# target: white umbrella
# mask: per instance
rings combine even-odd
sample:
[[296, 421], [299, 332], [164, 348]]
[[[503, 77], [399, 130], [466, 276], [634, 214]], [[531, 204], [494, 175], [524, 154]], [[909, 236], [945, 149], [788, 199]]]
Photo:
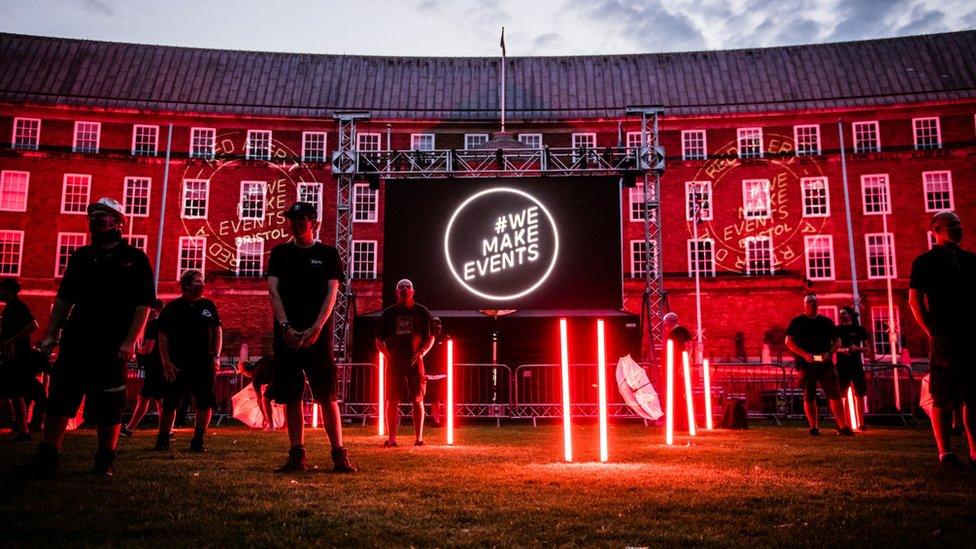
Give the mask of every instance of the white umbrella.
[[[259, 428], [263, 427], [263, 415], [258, 404], [257, 397], [252, 384], [248, 384], [245, 388], [232, 396], [232, 403], [233, 417], [239, 420], [243, 423], [253, 428]], [[284, 405], [272, 404], [273, 425], [275, 429], [281, 427], [285, 424]]]
[[616, 368], [616, 379], [619, 392], [631, 409], [641, 417], [655, 421], [664, 415], [657, 393], [653, 387], [644, 369], [628, 355], [619, 359]]

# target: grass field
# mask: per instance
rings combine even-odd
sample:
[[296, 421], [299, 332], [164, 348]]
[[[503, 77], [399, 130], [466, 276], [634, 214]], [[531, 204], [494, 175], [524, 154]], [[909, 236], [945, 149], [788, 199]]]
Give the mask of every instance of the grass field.
[[320, 469], [288, 477], [271, 473], [283, 458], [287, 445], [284, 433], [259, 433], [236, 427], [213, 428], [208, 440], [209, 453], [199, 456], [183, 451], [190, 433], [179, 430], [172, 454], [150, 452], [153, 439], [149, 429], [122, 443], [115, 479], [103, 480], [88, 475], [95, 438], [90, 431], [68, 435], [59, 480], [27, 483], [10, 475], [10, 465], [24, 460], [34, 446], [1, 441], [0, 514], [4, 519], [0, 545], [288, 545], [311, 544], [352, 546], [539, 545], [884, 545], [888, 546], [969, 545], [976, 543], [976, 471], [941, 472], [935, 468], [933, 443], [926, 428], [876, 428], [851, 440], [830, 434], [811, 439], [799, 425], [779, 427], [754, 424], [749, 431], [704, 433], [691, 443], [679, 436], [674, 447], [664, 447], [661, 430], [635, 425], [611, 426], [611, 464], [598, 465], [595, 426], [577, 426], [574, 431], [577, 464], [561, 464], [561, 429], [555, 425], [468, 426], [459, 431], [457, 447], [441, 447], [442, 431], [431, 429], [427, 448], [382, 449], [371, 428], [351, 427], [346, 429], [346, 444], [359, 475], [331, 474], [327, 444], [320, 430], [307, 441], [311, 461]]

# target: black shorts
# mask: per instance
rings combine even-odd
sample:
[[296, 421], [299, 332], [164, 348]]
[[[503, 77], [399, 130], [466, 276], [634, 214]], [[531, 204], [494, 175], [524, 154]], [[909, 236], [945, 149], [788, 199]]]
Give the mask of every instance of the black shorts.
[[817, 399], [817, 383], [819, 382], [824, 391], [825, 397], [829, 400], [840, 399], [840, 394], [838, 377], [832, 365], [825, 365], [821, 366], [809, 366], [797, 369], [799, 376], [799, 386], [803, 390], [804, 400], [811, 403]]
[[400, 365], [391, 362], [387, 370], [387, 385], [389, 389], [388, 400], [396, 400], [390, 397], [399, 397], [397, 402], [422, 402], [426, 391], [426, 380], [422, 363], [411, 365]]
[[929, 340], [930, 372], [930, 389], [934, 406], [941, 408], [954, 407], [964, 403], [968, 405], [976, 405], [976, 374], [974, 368], [976, 360], [967, 357], [964, 339], [957, 337], [935, 336]]
[[84, 398], [84, 418], [86, 422], [107, 426], [121, 424], [125, 395], [126, 363], [116, 357], [116, 350], [71, 348], [62, 348], [52, 372], [47, 411], [48, 416], [75, 417]]
[[324, 330], [319, 339], [312, 347], [305, 349], [293, 349], [286, 346], [277, 336], [274, 342], [273, 351], [275, 357], [271, 383], [265, 392], [266, 396], [281, 404], [291, 404], [302, 401], [306, 380], [311, 390], [313, 399], [321, 405], [337, 401], [337, 368], [332, 357], [328, 335]]
[[191, 394], [197, 410], [212, 409], [216, 408], [217, 402], [215, 391], [215, 371], [211, 364], [201, 364], [192, 366], [185, 366], [177, 365], [178, 371], [175, 379], [172, 383], [166, 384], [163, 399], [163, 410], [168, 411], [176, 411], [187, 394]]
[[150, 366], [145, 368], [145, 373], [142, 387], [140, 392], [140, 396], [145, 399], [158, 400], [165, 397], [167, 388], [167, 383], [163, 375], [161, 367], [156, 367]]
[[867, 396], [867, 386], [865, 373], [861, 364], [849, 364], [851, 365], [838, 364], [837, 369], [837, 374], [840, 390], [843, 397], [847, 397], [847, 388], [852, 387], [855, 395], [862, 397]]

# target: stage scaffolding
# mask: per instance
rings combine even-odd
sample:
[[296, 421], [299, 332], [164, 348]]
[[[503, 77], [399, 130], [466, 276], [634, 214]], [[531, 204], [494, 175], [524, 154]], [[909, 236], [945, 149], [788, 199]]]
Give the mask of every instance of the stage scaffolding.
[[[347, 279], [351, 281], [352, 269], [351, 252], [353, 232], [351, 201], [353, 182], [366, 179], [375, 189], [381, 180], [412, 179], [452, 179], [598, 176], [618, 176], [625, 186], [640, 185], [643, 191], [645, 214], [645, 284], [642, 319], [653, 348], [659, 347], [664, 339], [661, 332], [665, 301], [662, 272], [659, 266], [659, 252], [662, 248], [660, 225], [660, 180], [666, 163], [658, 132], [658, 120], [664, 109], [654, 106], [633, 106], [626, 109], [625, 116], [639, 118], [641, 139], [637, 146], [554, 148], [526, 148], [357, 151], [356, 122], [370, 119], [369, 112], [336, 112], [339, 140], [332, 157], [332, 169], [337, 182], [336, 246], [347, 271]], [[336, 361], [348, 362], [351, 358], [353, 296], [348, 283], [338, 296], [333, 315], [333, 346]]]

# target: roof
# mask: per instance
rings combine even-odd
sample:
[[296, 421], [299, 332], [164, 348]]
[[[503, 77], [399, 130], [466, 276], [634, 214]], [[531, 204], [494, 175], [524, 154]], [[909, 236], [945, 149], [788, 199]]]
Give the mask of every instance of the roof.
[[[485, 121], [498, 119], [499, 58], [393, 57], [249, 52], [117, 43], [0, 33], [0, 101], [10, 103], [45, 103], [175, 111], [326, 118], [340, 110], [370, 110], [374, 118]], [[827, 44], [752, 49], [625, 55], [508, 58], [507, 65], [507, 109], [510, 119], [553, 120], [620, 116], [627, 105], [662, 105], [669, 115], [683, 115], [761, 112], [976, 98], [976, 30], [919, 36]]]

